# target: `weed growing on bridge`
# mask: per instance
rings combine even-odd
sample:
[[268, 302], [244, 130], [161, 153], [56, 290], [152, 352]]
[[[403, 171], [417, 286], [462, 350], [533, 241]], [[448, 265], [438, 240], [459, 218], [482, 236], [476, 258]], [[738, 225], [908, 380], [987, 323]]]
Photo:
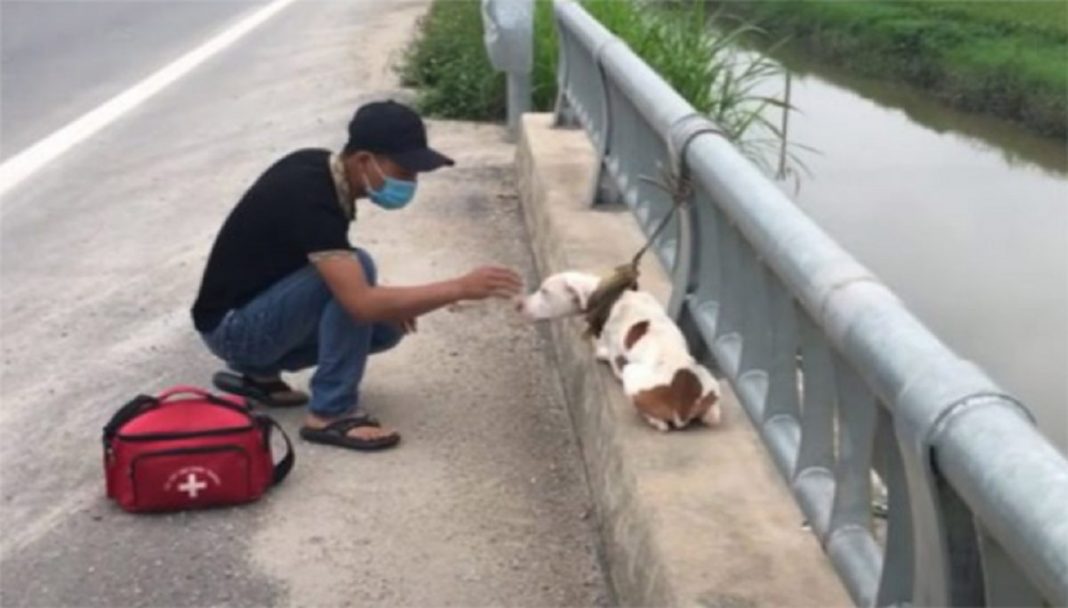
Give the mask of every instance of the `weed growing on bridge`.
[[423, 112], [435, 117], [484, 121], [501, 119], [505, 114], [505, 85], [503, 77], [493, 71], [484, 47], [480, 4], [479, 0], [437, 0], [431, 6], [427, 14], [421, 18], [418, 35], [406, 50], [397, 70], [404, 86], [418, 87], [418, 104]]

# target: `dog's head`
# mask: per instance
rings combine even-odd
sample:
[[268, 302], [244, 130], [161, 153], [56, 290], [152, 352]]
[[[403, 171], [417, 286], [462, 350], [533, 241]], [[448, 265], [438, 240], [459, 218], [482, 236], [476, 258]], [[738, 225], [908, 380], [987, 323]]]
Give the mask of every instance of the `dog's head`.
[[596, 276], [580, 272], [568, 271], [549, 276], [543, 281], [538, 290], [520, 299], [518, 305], [520, 312], [529, 320], [541, 320], [554, 319], [581, 313], [585, 310], [590, 296], [596, 289], [601, 280]]

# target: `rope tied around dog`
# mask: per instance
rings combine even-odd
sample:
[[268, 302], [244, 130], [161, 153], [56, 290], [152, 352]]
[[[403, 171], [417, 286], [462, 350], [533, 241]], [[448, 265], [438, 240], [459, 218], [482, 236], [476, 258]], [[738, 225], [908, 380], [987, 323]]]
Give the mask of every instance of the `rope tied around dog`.
[[640, 261], [679, 210], [688, 204], [693, 192], [692, 183], [684, 172], [673, 172], [662, 167], [659, 180], [645, 175], [639, 176], [640, 180], [658, 187], [670, 196], [673, 203], [672, 207], [664, 216], [643, 245], [633, 257], [629, 263], [618, 266], [608, 275], [603, 278], [596, 289], [589, 297], [584, 315], [587, 324], [586, 337], [599, 337], [610, 313], [612, 307], [625, 291], [638, 289], [638, 280], [640, 276]]

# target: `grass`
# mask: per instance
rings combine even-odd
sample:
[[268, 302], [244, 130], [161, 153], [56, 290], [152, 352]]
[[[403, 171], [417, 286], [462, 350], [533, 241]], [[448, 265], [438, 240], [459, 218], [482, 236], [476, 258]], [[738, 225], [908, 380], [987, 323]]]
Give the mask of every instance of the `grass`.
[[[737, 53], [733, 44], [739, 37], [756, 33], [754, 28], [744, 25], [717, 31], [709, 27], [714, 17], [703, 2], [664, 3], [653, 9], [638, 0], [587, 0], [582, 4], [590, 13], [627, 44], [699, 111], [707, 114], [720, 125], [745, 154], [771, 172], [770, 161], [784, 145], [785, 135], [767, 109], [788, 107], [783, 100], [754, 93], [756, 82], [782, 75], [779, 67], [767, 60]], [[421, 24], [420, 33], [407, 50], [399, 69], [403, 84], [419, 88], [418, 105], [423, 112], [436, 117], [477, 120], [500, 120], [505, 114], [504, 76], [493, 73], [483, 46], [479, 0], [436, 0]], [[551, 110], [556, 97], [557, 43], [552, 18], [551, 0], [535, 0], [533, 102], [535, 110]], [[801, 165], [791, 152], [787, 159]]]
[[[417, 106], [427, 115], [440, 118], [485, 121], [500, 121], [506, 115], [506, 92], [504, 75], [493, 71], [484, 47], [480, 0], [436, 0], [419, 24], [417, 36], [406, 49], [397, 69], [402, 85], [418, 89]], [[536, 0], [534, 59], [532, 78], [532, 101], [535, 109], [544, 111], [553, 107], [556, 95], [555, 71], [557, 50], [552, 19], [552, 3], [546, 0]]]
[[719, 3], [732, 13], [754, 21], [776, 35], [792, 35], [807, 51], [862, 75], [907, 81], [960, 108], [997, 115], [1019, 122], [1037, 133], [1059, 137], [1068, 136], [1068, 1], [1036, 0], [955, 2], [939, 0], [797, 1], [765, 0]]
[[927, 13], [967, 19], [976, 22], [984, 22], [1009, 32], [1040, 32], [1062, 40], [1068, 35], [1068, 5], [1062, 1], [1044, 0], [984, 1], [959, 2], [927, 0], [920, 5]]
[[421, 21], [417, 37], [406, 50], [397, 70], [403, 85], [418, 88], [417, 105], [426, 113], [435, 117], [487, 121], [500, 119], [506, 112], [506, 94], [504, 77], [494, 72], [484, 49], [480, 4], [479, 0], [436, 0]]

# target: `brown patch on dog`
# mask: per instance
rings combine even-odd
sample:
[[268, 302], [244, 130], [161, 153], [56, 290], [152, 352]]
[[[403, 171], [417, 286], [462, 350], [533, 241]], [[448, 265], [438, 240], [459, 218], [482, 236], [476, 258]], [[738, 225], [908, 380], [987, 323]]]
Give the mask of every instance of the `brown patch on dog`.
[[648, 331], [650, 323], [647, 319], [634, 324], [629, 328], [624, 340], [625, 349], [629, 351]]
[[643, 415], [663, 421], [673, 425], [677, 415], [678, 419], [685, 423], [692, 419], [698, 410], [702, 387], [696, 374], [689, 370], [685, 369], [676, 372], [670, 385], [663, 385], [642, 391], [636, 394], [633, 399], [634, 404]]

